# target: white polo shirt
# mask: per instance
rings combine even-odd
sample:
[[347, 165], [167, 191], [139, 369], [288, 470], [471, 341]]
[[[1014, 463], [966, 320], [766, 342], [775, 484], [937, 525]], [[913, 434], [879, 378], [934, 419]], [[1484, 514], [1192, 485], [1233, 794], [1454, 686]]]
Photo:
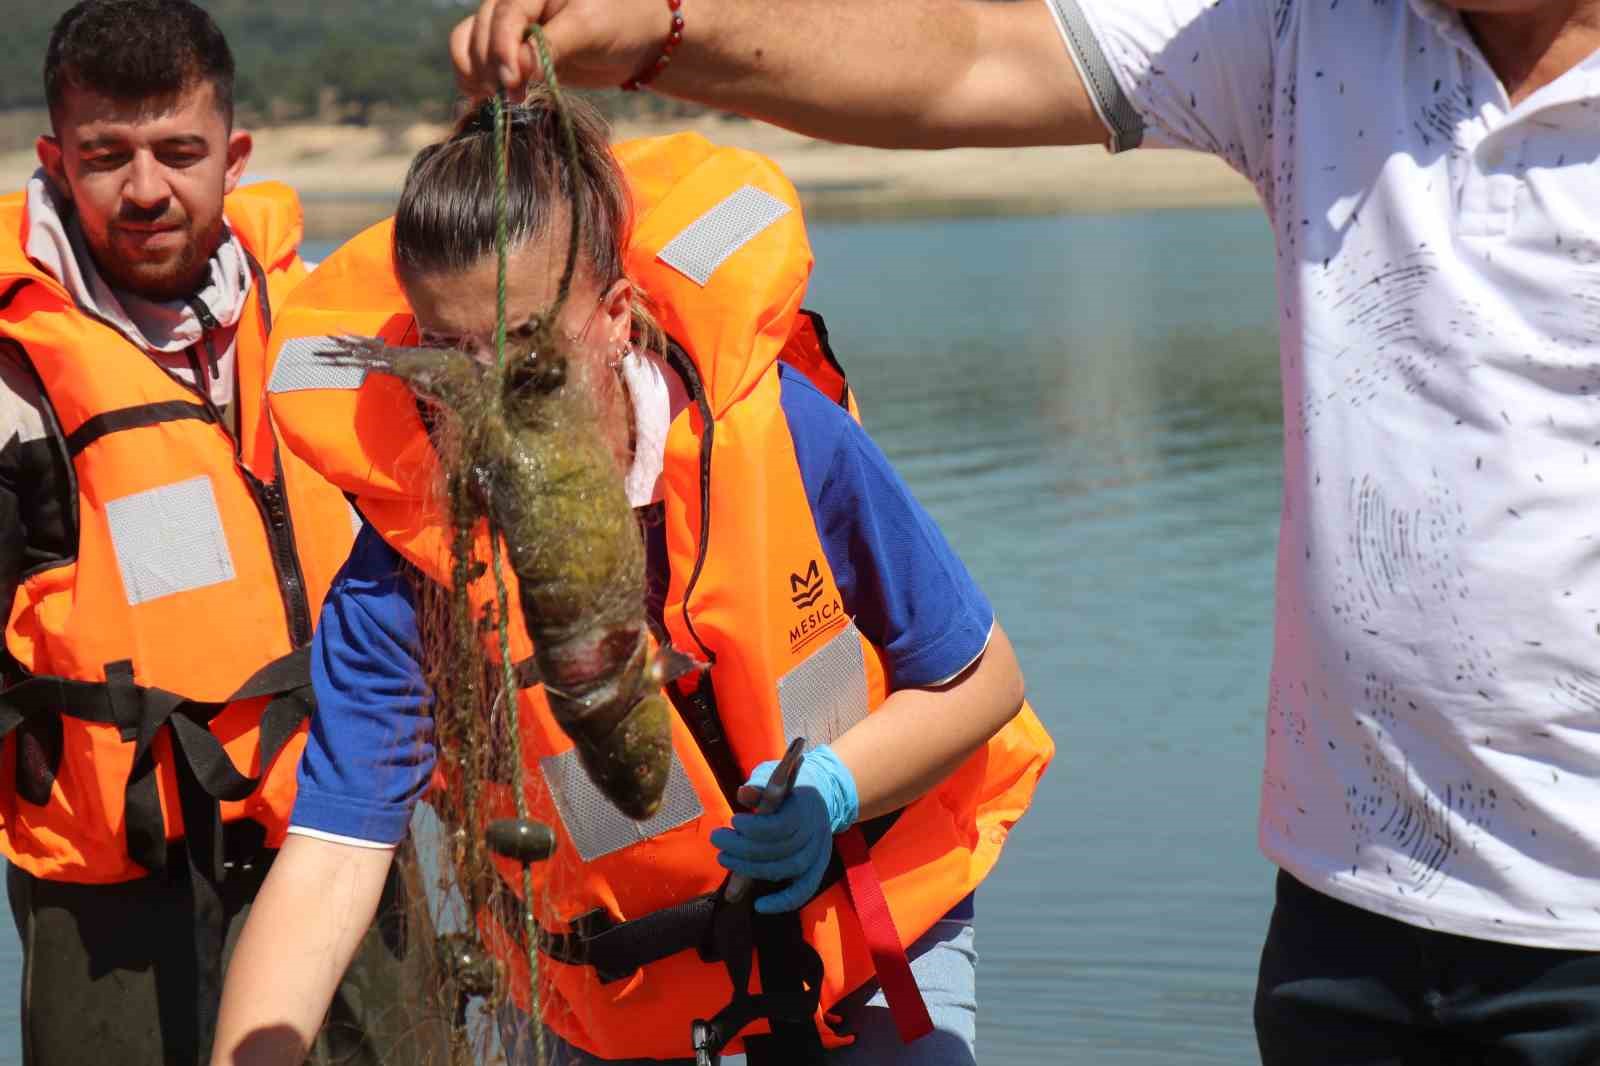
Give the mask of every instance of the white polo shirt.
[[1514, 108], [1457, 15], [1428, 0], [1048, 0], [1118, 149], [1145, 142], [1217, 153], [1255, 183], [1276, 232], [1284, 406], [1285, 477], [1260, 842], [1268, 857], [1311, 886], [1357, 906], [1426, 928], [1550, 948], [1600, 950], [1600, 52]]

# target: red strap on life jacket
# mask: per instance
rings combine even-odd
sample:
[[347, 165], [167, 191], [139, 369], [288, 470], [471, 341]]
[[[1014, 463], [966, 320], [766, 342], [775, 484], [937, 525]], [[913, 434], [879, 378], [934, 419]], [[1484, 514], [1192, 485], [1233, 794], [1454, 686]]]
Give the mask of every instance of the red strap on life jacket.
[[933, 1027], [926, 1005], [909, 966], [909, 961], [883, 894], [881, 884], [870, 857], [866, 840], [859, 827], [852, 827], [834, 838], [844, 868], [847, 892], [864, 934], [877, 976], [902, 1042], [908, 1044], [931, 1032]]

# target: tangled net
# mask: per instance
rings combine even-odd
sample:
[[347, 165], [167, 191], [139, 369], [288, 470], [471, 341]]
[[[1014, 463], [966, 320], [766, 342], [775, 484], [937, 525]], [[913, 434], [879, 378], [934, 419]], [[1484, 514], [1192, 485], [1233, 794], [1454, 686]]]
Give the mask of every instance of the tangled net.
[[[567, 258], [553, 307], [507, 338], [508, 109], [495, 97], [497, 308], [494, 363], [490, 366], [458, 350], [392, 347], [370, 338], [344, 340], [338, 359], [397, 376], [429, 404], [430, 433], [441, 474], [437, 491], [451, 525], [451, 582], [420, 582], [419, 613], [424, 671], [432, 698], [440, 766], [450, 787], [429, 797], [447, 832], [438, 859], [444, 897], [461, 910], [466, 930], [490, 916], [527, 955], [531, 1018], [541, 1018], [533, 865], [553, 851], [552, 833], [530, 817], [530, 791], [544, 785], [526, 772], [516, 693], [531, 682], [513, 659], [507, 563], [517, 580], [518, 602], [554, 720], [570, 738], [589, 777], [620, 810], [640, 820], [659, 808], [671, 762], [670, 717], [660, 686], [691, 665], [668, 648], [656, 649], [648, 635], [643, 541], [611, 448], [598, 429], [597, 396], [616, 379], [589, 359], [575, 358], [556, 324], [569, 293], [581, 243], [579, 212], [570, 212]], [[455, 1018], [452, 1063], [474, 1062], [480, 1042], [467, 1034], [466, 999], [481, 995], [493, 1016], [509, 996], [507, 973], [470, 930], [441, 937], [444, 968], [451, 978], [440, 987]], [[578, 173], [576, 141], [543, 37], [536, 26], [531, 31], [562, 126], [569, 168]], [[476, 611], [470, 588], [487, 574], [493, 581], [494, 603], [486, 613]], [[520, 900], [511, 892], [496, 867], [496, 858], [521, 865]], [[542, 1025], [532, 1024], [538, 1063], [546, 1062]], [[485, 656], [484, 634], [494, 630], [498, 657]]]

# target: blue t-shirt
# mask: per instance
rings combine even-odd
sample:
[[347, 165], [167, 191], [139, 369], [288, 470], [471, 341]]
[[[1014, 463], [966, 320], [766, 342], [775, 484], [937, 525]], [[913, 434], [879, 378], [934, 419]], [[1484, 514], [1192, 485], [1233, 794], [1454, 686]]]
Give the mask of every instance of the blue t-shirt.
[[[934, 524], [859, 424], [796, 371], [780, 367], [780, 403], [793, 438], [802, 479], [844, 607], [864, 636], [885, 651], [891, 689], [928, 686], [950, 679], [972, 663], [985, 648], [994, 618], [990, 604]], [[414, 807], [427, 788], [435, 760], [432, 720], [417, 655], [418, 636], [414, 589], [395, 552], [368, 527], [364, 527], [326, 600], [312, 644], [312, 679], [319, 704], [299, 771], [299, 791], [290, 823], [297, 831], [383, 845], [403, 839]], [[647, 562], [658, 589], [667, 565], [660, 522], [647, 526]]]

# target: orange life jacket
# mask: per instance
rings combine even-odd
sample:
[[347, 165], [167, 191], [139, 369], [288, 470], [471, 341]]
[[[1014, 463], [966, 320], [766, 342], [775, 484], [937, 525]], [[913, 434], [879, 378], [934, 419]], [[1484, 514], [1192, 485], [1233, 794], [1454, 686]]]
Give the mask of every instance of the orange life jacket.
[[306, 274], [296, 252], [302, 231], [299, 203], [288, 187], [268, 182], [239, 189], [224, 204], [228, 223], [248, 252], [254, 280], [237, 331], [237, 438], [229, 436], [208, 397], [177, 382], [122, 333], [79, 307], [65, 288], [29, 260], [23, 250], [28, 223], [22, 194], [0, 198], [0, 342], [20, 348], [42, 387], [54, 431], [70, 457], [77, 501], [75, 556], [23, 576], [5, 627], [6, 647], [27, 676], [0, 694], [0, 853], [38, 878], [89, 883], [123, 882], [164, 866], [168, 841], [183, 836], [219, 863], [220, 823], [248, 818], [259, 822], [271, 847], [285, 834], [309, 704], [309, 641], [316, 612], [353, 539], [351, 510], [339, 493], [296, 456], [278, 448], [265, 409], [265, 356], [272, 310]]
[[[886, 694], [882, 657], [846, 613], [819, 539], [779, 396], [778, 362], [798, 368], [843, 405], [852, 402], [817, 319], [799, 309], [812, 261], [795, 190], [768, 160], [685, 134], [617, 146], [634, 198], [635, 225], [626, 253], [627, 274], [650, 294], [662, 325], [682, 351], [672, 361], [695, 400], [670, 425], [665, 458], [665, 535], [671, 570], [663, 617], [674, 645], [713, 664], [687, 692], [672, 684], [674, 761], [661, 810], [642, 824], [629, 821], [590, 784], [536, 685], [521, 691], [519, 718], [531, 816], [555, 827], [558, 848], [550, 860], [534, 865], [534, 911], [543, 951], [543, 1018], [562, 1038], [602, 1058], [680, 1058], [691, 1054], [689, 1021], [710, 1017], [730, 999], [729, 976], [696, 951], [723, 875], [707, 837], [729, 822], [731, 793], [757, 763], [780, 756], [791, 736], [827, 743], [879, 705]], [[285, 441], [352, 497], [365, 518], [399, 553], [435, 581], [449, 581], [448, 524], [435, 508], [437, 467], [412, 395], [398, 379], [327, 361], [328, 337], [357, 333], [404, 344], [415, 327], [391, 268], [391, 222], [362, 233], [323, 263], [285, 308], [273, 336], [272, 412]], [[868, 828], [872, 856], [898, 932], [909, 944], [966, 897], [989, 872], [1054, 750], [1034, 712], [1026, 708], [930, 794]], [[805, 939], [822, 957], [824, 975], [815, 1022], [829, 1047], [841, 1043], [821, 1014], [870, 978], [874, 968], [842, 884], [834, 880], [799, 913]], [[510, 651], [520, 662], [533, 650], [515, 610]], [[525, 966], [502, 934], [497, 947], [524, 972], [510, 986], [525, 995]], [[487, 574], [471, 590], [480, 605], [493, 599]], [[520, 895], [520, 870], [506, 862], [501, 872]], [[670, 926], [644, 922], [670, 914], [689, 917]], [[485, 654], [499, 658], [491, 634]]]

